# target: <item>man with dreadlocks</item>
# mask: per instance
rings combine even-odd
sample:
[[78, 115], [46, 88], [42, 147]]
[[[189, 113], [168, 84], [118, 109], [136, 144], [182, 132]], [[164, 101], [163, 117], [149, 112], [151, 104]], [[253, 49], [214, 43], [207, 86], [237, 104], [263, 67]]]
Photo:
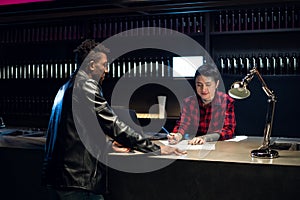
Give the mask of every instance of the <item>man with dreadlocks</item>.
[[[175, 148], [168, 146], [160, 146], [156, 145], [131, 128], [119, 119], [108, 104], [103, 96], [101, 85], [108, 71], [107, 56], [109, 50], [102, 45], [97, 43], [93, 40], [85, 40], [75, 51], [80, 68], [75, 71], [70, 78], [59, 90], [55, 98], [48, 126], [43, 169], [43, 184], [54, 189], [56, 198], [61, 199], [79, 200], [83, 199], [88, 200], [100, 200], [104, 199], [103, 195], [105, 191], [105, 163], [98, 162], [98, 157], [90, 153], [101, 146], [108, 145], [104, 136], [100, 141], [98, 135], [108, 136], [127, 149], [131, 149], [147, 153], [152, 152], [155, 154], [173, 154], [181, 155], [185, 153]], [[99, 131], [93, 123], [99, 124]], [[104, 147], [99, 152], [103, 154]]]

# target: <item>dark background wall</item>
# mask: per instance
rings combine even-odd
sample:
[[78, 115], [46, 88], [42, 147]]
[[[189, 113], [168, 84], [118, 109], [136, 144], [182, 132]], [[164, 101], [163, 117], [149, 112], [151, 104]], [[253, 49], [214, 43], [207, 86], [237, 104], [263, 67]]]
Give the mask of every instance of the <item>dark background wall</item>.
[[[227, 58], [232, 62], [236, 57], [256, 59], [262, 55], [265, 63], [267, 56], [275, 55], [277, 60], [283, 55], [295, 56], [298, 71], [270, 74], [261, 69], [268, 85], [275, 93], [278, 98], [276, 106], [273, 130], [273, 136], [299, 137], [297, 121], [300, 112], [296, 102], [299, 97], [297, 85], [299, 80], [300, 68], [299, 33], [300, 25], [299, 2], [270, 0], [258, 1], [205, 1], [201, 2], [193, 1], [93, 1], [75, 1], [71, 4], [62, 0], [56, 1], [0, 7], [0, 75], [0, 114], [7, 126], [22, 126], [46, 129], [54, 97], [58, 89], [67, 79], [72, 70], [77, 67], [74, 58], [73, 49], [86, 38], [94, 38], [99, 41], [103, 41], [111, 35], [120, 32], [120, 27], [108, 28], [112, 23], [118, 25], [127, 23], [128, 29], [136, 26], [131, 26], [132, 22], [145, 23], [150, 22], [149, 26], [158, 26], [158, 22], [168, 21], [167, 26], [173, 21], [179, 20], [177, 26], [168, 27], [186, 34], [203, 46], [221, 71], [226, 91], [234, 81], [239, 80], [246, 74], [246, 69], [241, 72], [224, 70], [220, 63], [221, 58]], [[257, 78], [254, 78], [249, 86], [252, 93], [248, 99], [236, 101], [237, 134], [262, 136], [267, 106], [266, 97]], [[130, 101], [129, 107], [139, 112], [148, 112], [150, 107], [157, 103], [157, 96], [163, 94], [167, 96], [167, 119], [165, 125], [170, 131], [179, 115], [181, 99], [177, 99], [172, 89], [157, 84], [147, 84], [134, 92]], [[174, 54], [151, 49], [146, 51], [131, 52], [116, 60], [116, 62], [125, 63], [142, 60], [147, 62], [162, 61], [169, 61], [171, 68]], [[273, 22], [276, 26], [272, 27], [269, 20], [267, 26], [259, 29], [256, 22], [253, 30], [250, 25], [245, 29], [245, 20], [242, 28], [233, 30], [230, 17], [236, 16], [233, 23], [237, 23], [239, 13], [243, 19], [252, 14], [256, 16], [266, 14], [270, 17], [272, 13], [278, 17], [281, 12], [280, 28], [278, 21]], [[36, 69], [47, 66], [62, 68], [65, 73], [55, 72], [53, 77], [16, 77], [15, 72], [11, 74], [11, 69], [15, 70], [24, 69], [29, 66]], [[103, 86], [105, 95], [109, 101], [119, 77], [113, 77], [112, 71]], [[178, 86], [186, 80], [175, 80], [169, 77], [164, 80]], [[185, 55], [194, 55], [194, 51], [187, 48], [183, 50]], [[182, 96], [189, 96], [190, 92], [182, 90]], [[142, 123], [149, 123], [148, 119], [141, 119]], [[139, 81], [132, 78], [128, 78], [129, 82]], [[295, 16], [292, 26], [291, 16]], [[289, 17], [285, 18], [285, 10]], [[229, 22], [229, 30], [225, 29]], [[11, 77], [3, 77], [9, 73]], [[189, 23], [195, 26], [187, 27]]]

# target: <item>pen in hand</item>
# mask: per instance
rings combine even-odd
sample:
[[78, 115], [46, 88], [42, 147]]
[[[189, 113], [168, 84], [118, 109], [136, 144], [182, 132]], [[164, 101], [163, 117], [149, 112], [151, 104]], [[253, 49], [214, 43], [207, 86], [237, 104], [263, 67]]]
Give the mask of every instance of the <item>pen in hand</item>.
[[171, 137], [173, 139], [174, 138], [174, 134], [169, 132], [166, 128], [162, 126], [162, 130], [166, 131], [164, 132], [167, 133], [168, 140], [170, 141]]
[[168, 142], [170, 145], [174, 145], [178, 143], [181, 139], [182, 138], [178, 138], [177, 135], [180, 135], [181, 137], [181, 134], [175, 133], [171, 133], [167, 131], [163, 126], [162, 128], [168, 135], [167, 134]]
[[176, 142], [175, 138], [173, 133], [171, 133], [163, 126], [162, 125], [162, 130], [166, 132], [167, 134], [167, 136], [169, 144], [175, 144]]
[[162, 130], [164, 130], [169, 136], [170, 134], [170, 133], [166, 128], [162, 126]]

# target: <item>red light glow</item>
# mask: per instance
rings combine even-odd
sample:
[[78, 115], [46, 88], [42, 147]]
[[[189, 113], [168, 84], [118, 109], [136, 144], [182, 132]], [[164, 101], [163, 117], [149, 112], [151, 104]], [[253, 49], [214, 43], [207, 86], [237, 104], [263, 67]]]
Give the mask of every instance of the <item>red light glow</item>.
[[51, 1], [55, 1], [53, 0], [0, 0], [0, 6], [3, 5], [19, 4], [31, 3], [36, 2], [42, 2]]

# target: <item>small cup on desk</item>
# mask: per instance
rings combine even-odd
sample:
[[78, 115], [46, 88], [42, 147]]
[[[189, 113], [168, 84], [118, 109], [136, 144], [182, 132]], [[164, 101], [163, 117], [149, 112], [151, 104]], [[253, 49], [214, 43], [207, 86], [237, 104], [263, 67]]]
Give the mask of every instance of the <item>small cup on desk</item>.
[[2, 117], [0, 117], [0, 128], [5, 128], [5, 125]]
[[158, 96], [157, 99], [158, 97], [159, 109], [159, 117], [160, 119], [164, 119], [165, 117], [165, 112], [166, 100], [166, 96]]

